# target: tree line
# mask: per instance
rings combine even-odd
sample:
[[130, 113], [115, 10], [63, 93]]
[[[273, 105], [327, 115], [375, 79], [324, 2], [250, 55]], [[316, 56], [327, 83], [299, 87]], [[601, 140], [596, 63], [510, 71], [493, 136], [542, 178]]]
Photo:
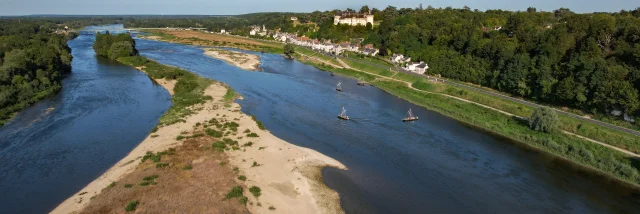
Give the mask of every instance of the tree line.
[[576, 14], [565, 8], [550, 12], [539, 12], [534, 8], [519, 12], [497, 10], [481, 11], [468, 9], [435, 8], [400, 10], [391, 7], [383, 10], [383, 22], [364, 40], [381, 47], [381, 54], [398, 53], [407, 55], [416, 61], [426, 61], [429, 65], [428, 73], [489, 87], [518, 96], [557, 105], [574, 107], [591, 113], [605, 115], [624, 115], [637, 116], [640, 103], [638, 92], [640, 85], [640, 9], [610, 13]]
[[96, 40], [94, 44], [93, 43], [93, 48], [98, 56], [107, 57], [114, 60], [123, 57], [134, 56], [138, 55], [138, 51], [135, 47], [135, 41], [130, 34], [117, 34], [113, 35], [107, 30], [105, 34], [98, 33], [96, 36]]
[[61, 81], [66, 73], [70, 73], [72, 58], [71, 51], [66, 42], [76, 36], [76, 34], [54, 34], [56, 23], [49, 20], [26, 20], [4, 19], [0, 21], [0, 126], [16, 112], [42, 99], [57, 93], [61, 87]]

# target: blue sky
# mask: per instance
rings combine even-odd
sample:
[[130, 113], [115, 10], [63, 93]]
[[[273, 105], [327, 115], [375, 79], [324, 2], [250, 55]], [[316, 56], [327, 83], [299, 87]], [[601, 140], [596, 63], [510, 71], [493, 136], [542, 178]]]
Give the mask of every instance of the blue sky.
[[573, 12], [614, 12], [622, 9], [631, 10], [640, 7], [640, 1], [636, 0], [540, 0], [527, 2], [515, 0], [434, 0], [429, 1], [419, 0], [221, 0], [79, 0], [0, 0], [0, 15], [60, 14], [88, 15], [123, 14], [189, 14], [212, 15], [228, 15], [258, 12], [310, 12], [316, 10], [325, 10], [351, 8], [359, 8], [364, 4], [382, 9], [391, 4], [399, 8], [406, 7], [416, 8], [421, 2], [423, 6], [444, 7], [451, 6], [457, 8], [467, 5], [473, 9], [485, 10], [490, 9], [524, 10], [531, 5], [539, 10], [550, 11], [562, 7], [570, 8]]

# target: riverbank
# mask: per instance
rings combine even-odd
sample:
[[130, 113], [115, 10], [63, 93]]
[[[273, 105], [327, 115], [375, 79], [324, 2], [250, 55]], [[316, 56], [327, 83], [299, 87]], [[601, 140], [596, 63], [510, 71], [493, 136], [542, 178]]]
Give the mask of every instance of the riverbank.
[[[375, 86], [393, 95], [460, 121], [523, 144], [540, 151], [549, 153], [605, 175], [640, 190], [640, 182], [638, 172], [633, 165], [635, 158], [607, 147], [596, 144], [582, 138], [560, 132], [548, 133], [537, 132], [529, 129], [526, 121], [514, 116], [509, 116], [495, 110], [488, 109], [470, 102], [466, 102], [453, 98], [437, 94], [413, 90], [403, 83], [389, 79], [385, 80], [379, 79], [372, 75], [343, 68], [337, 68], [308, 61], [306, 63], [325, 71], [355, 78], [361, 77]], [[438, 83], [421, 82], [421, 87], [436, 90]]]
[[226, 50], [214, 48], [206, 48], [204, 54], [208, 56], [213, 58], [220, 59], [230, 64], [245, 70], [256, 71], [261, 69], [259, 67], [260, 63], [260, 57], [256, 55], [252, 54], [248, 54], [236, 51]]
[[[209, 80], [186, 71], [149, 61], [142, 57], [129, 57], [118, 60], [124, 63], [139, 68], [167, 90], [173, 92], [172, 100], [174, 104], [160, 120], [156, 129], [130, 153], [101, 176], [58, 206], [52, 213], [101, 212], [119, 212], [131, 203], [134, 208], [148, 212], [236, 212], [245, 209], [253, 213], [261, 213], [275, 210], [285, 213], [341, 213], [338, 194], [325, 186], [321, 179], [320, 169], [327, 166], [345, 169], [342, 164], [315, 151], [290, 144], [274, 136], [251, 117], [242, 113], [239, 104], [232, 102], [237, 96], [233, 90], [222, 84]], [[181, 200], [186, 196], [200, 200]], [[206, 186], [201, 184], [218, 184]]]
[[[509, 116], [495, 110], [500, 110], [526, 118], [529, 115], [521, 115], [523, 107], [509, 102], [494, 99], [461, 89], [454, 88], [435, 83], [430, 83], [409, 75], [359, 63], [348, 59], [345, 65], [337, 67], [330, 57], [313, 53], [313, 57], [296, 56], [299, 61], [322, 70], [355, 78], [361, 78], [379, 88], [403, 99], [480, 128], [490, 131], [495, 134], [549, 153], [568, 160], [572, 162], [597, 171], [637, 187], [640, 183], [640, 174], [634, 164], [636, 162], [635, 158], [607, 147], [593, 143], [580, 137], [566, 134], [561, 132], [551, 133], [541, 133], [530, 130], [526, 121]], [[614, 131], [604, 130], [589, 124], [578, 124], [561, 116], [563, 120], [562, 128], [573, 133], [578, 133], [604, 143], [616, 146], [623, 144], [621, 148], [631, 148], [638, 140]], [[444, 94], [467, 100], [472, 102], [466, 102], [445, 96]], [[175, 39], [164, 41], [188, 44]], [[489, 106], [495, 109], [488, 109], [473, 103]], [[565, 126], [568, 124], [577, 125], [578, 128]], [[371, 73], [357, 71], [363, 68]], [[422, 90], [417, 92], [409, 86]], [[616, 136], [610, 139], [606, 136]], [[618, 142], [621, 138], [622, 142]]]

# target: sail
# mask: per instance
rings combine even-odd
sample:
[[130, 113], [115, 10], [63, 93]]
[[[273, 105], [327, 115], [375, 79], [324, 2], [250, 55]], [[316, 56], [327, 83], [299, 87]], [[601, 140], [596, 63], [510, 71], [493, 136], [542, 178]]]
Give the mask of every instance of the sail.
[[407, 114], [405, 118], [413, 118], [414, 117], [410, 108], [408, 112], [407, 113]]

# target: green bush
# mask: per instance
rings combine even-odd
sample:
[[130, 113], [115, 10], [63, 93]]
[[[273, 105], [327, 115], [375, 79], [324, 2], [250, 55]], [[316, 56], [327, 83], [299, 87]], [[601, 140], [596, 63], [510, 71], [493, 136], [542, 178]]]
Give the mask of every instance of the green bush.
[[225, 197], [228, 199], [235, 198], [243, 196], [243, 188], [240, 186], [236, 186], [231, 189], [231, 190]]
[[531, 129], [538, 131], [549, 133], [554, 132], [558, 127], [558, 117], [555, 111], [549, 108], [545, 107], [540, 107], [535, 110], [529, 119], [529, 124]]
[[125, 210], [126, 211], [128, 212], [135, 211], [137, 207], [139, 204], [139, 202], [135, 200], [133, 201], [131, 201], [126, 205]]
[[217, 138], [223, 137], [223, 133], [209, 128], [208, 127], [205, 131], [206, 134], [211, 136]]
[[226, 144], [222, 141], [217, 141], [213, 143], [212, 144], [212, 148], [217, 151], [221, 152], [225, 150], [227, 148]]
[[239, 198], [239, 202], [244, 205], [246, 205], [248, 201], [248, 198], [245, 196], [243, 196]]
[[247, 178], [245, 177], [247, 176], [241, 175], [237, 177], [239, 178], [238, 179], [242, 181], [246, 181]]
[[255, 197], [259, 197], [261, 194], [261, 190], [260, 188], [256, 186], [251, 186], [253, 187], [249, 188], [249, 190]]

